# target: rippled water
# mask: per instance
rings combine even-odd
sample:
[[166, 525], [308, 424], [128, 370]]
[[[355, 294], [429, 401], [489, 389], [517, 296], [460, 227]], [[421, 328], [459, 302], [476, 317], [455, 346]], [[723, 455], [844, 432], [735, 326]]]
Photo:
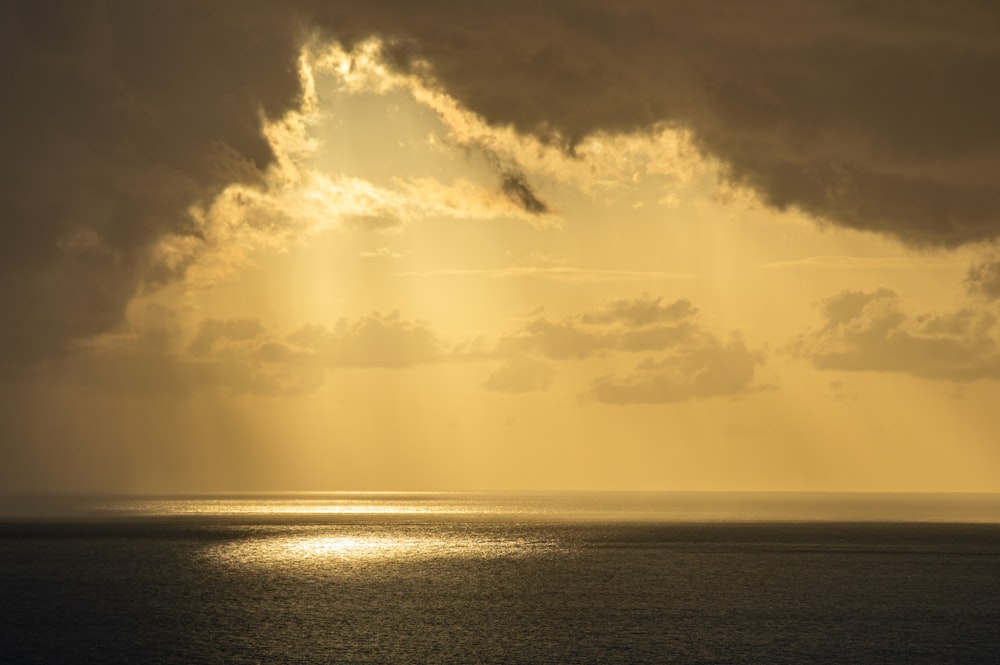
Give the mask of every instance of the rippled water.
[[8, 502], [0, 526], [0, 663], [349, 663], [1000, 663], [1000, 533], [996, 497], [884, 497], [797, 495], [584, 495], [340, 494], [332, 495], [123, 500], [89, 499]]

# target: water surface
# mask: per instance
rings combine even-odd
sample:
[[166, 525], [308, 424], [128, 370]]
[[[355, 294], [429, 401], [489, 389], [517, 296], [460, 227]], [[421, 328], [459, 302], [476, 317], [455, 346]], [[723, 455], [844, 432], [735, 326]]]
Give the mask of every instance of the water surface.
[[991, 496], [618, 494], [614, 495], [352, 494], [266, 496], [21, 499], [5, 503], [0, 535], [0, 662], [9, 663], [399, 663], [997, 663], [1000, 652], [1000, 501]]

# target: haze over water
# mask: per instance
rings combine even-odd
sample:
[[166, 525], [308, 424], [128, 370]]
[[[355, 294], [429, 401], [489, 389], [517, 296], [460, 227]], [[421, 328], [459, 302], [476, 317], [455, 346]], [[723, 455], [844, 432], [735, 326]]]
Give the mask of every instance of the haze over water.
[[1, 662], [226, 663], [452, 662], [457, 663], [835, 663], [993, 663], [1000, 652], [1000, 501], [997, 496], [927, 495], [338, 493], [296, 495], [6, 500], [0, 530]]
[[30, 518], [91, 519], [186, 517], [282, 516], [289, 519], [312, 518], [319, 516], [367, 516], [394, 518], [421, 516], [439, 518], [541, 519], [607, 521], [704, 522], [809, 521], [916, 522], [969, 522], [1000, 523], [1000, 494], [918, 493], [698, 492], [317, 492], [172, 496], [13, 496], [0, 499], [0, 518], [19, 519]]

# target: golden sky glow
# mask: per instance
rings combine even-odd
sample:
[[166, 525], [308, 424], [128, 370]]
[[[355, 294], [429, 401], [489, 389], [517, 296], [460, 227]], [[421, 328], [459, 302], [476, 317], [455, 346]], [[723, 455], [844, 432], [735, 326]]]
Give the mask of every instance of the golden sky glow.
[[[198, 234], [164, 233], [149, 254], [183, 276], [137, 289], [128, 297], [125, 321], [75, 337], [70, 353], [47, 359], [38, 371], [5, 386], [8, 415], [23, 443], [6, 448], [4, 487], [16, 490], [161, 492], [198, 491], [558, 489], [725, 490], [1000, 491], [1000, 448], [996, 444], [1000, 367], [991, 247], [967, 243], [956, 249], [913, 248], [892, 236], [825, 222], [794, 204], [783, 210], [728, 175], [726, 162], [699, 148], [690, 131], [668, 123], [587, 133], [570, 151], [507, 125], [489, 123], [435, 82], [429, 66], [401, 74], [384, 58], [384, 43], [372, 38], [346, 48], [316, 41], [299, 57], [300, 104], [263, 128], [275, 156], [261, 181], [230, 185], [188, 209]], [[65, 235], [68, 251], [85, 251], [95, 240], [84, 232]]]

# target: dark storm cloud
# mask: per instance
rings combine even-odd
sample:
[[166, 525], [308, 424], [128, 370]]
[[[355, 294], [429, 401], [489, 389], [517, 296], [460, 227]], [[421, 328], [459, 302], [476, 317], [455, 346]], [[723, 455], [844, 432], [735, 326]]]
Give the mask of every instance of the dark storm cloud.
[[780, 208], [794, 206], [837, 224], [889, 234], [913, 244], [949, 246], [996, 236], [1000, 226], [1000, 90], [1000, 6], [974, 0], [954, 2], [889, 2], [693, 0], [590, 2], [554, 0], [547, 2], [377, 4], [355, 14], [350, 25], [359, 32], [398, 35], [396, 62], [426, 60], [446, 89], [488, 120], [572, 145], [595, 131], [641, 131], [662, 122], [690, 130], [701, 149], [721, 160], [731, 181], [753, 187], [767, 204]]
[[73, 2], [7, 2], [0, 4], [0, 127], [0, 309], [9, 323], [0, 327], [0, 367], [61, 353], [75, 340], [113, 328], [121, 322], [127, 302], [139, 289], [174, 278], [183, 266], [155, 265], [152, 251], [157, 241], [172, 235], [198, 237], [198, 230], [187, 212], [192, 205], [206, 202], [229, 182], [254, 182], [273, 156], [260, 130], [262, 114], [273, 117], [292, 107], [298, 93], [296, 28], [288, 15], [273, 15], [262, 5], [247, 3], [245, 12], [224, 3], [162, 2]]
[[[185, 266], [155, 264], [152, 247], [172, 235], [199, 237], [187, 211], [232, 182], [256, 181], [273, 156], [260, 130], [262, 116], [274, 118], [294, 106], [300, 91], [295, 64], [303, 28], [350, 45], [369, 36], [382, 36], [389, 60], [403, 70], [424, 62], [444, 89], [494, 125], [508, 125], [563, 145], [569, 150], [591, 132], [644, 131], [664, 124], [688, 129], [701, 149], [719, 159], [729, 180], [754, 188], [771, 207], [797, 207], [835, 224], [880, 232], [920, 245], [950, 246], [998, 236], [1000, 224], [1000, 7], [988, 2], [744, 2], [740, 0], [485, 2], [256, 1], [114, 0], [22, 2], [0, 5], [0, 258], [0, 307], [9, 322], [0, 328], [0, 367], [64, 351], [75, 340], [116, 327], [135, 292], [175, 278]], [[530, 213], [547, 209], [516, 169], [500, 172], [503, 191]]]

